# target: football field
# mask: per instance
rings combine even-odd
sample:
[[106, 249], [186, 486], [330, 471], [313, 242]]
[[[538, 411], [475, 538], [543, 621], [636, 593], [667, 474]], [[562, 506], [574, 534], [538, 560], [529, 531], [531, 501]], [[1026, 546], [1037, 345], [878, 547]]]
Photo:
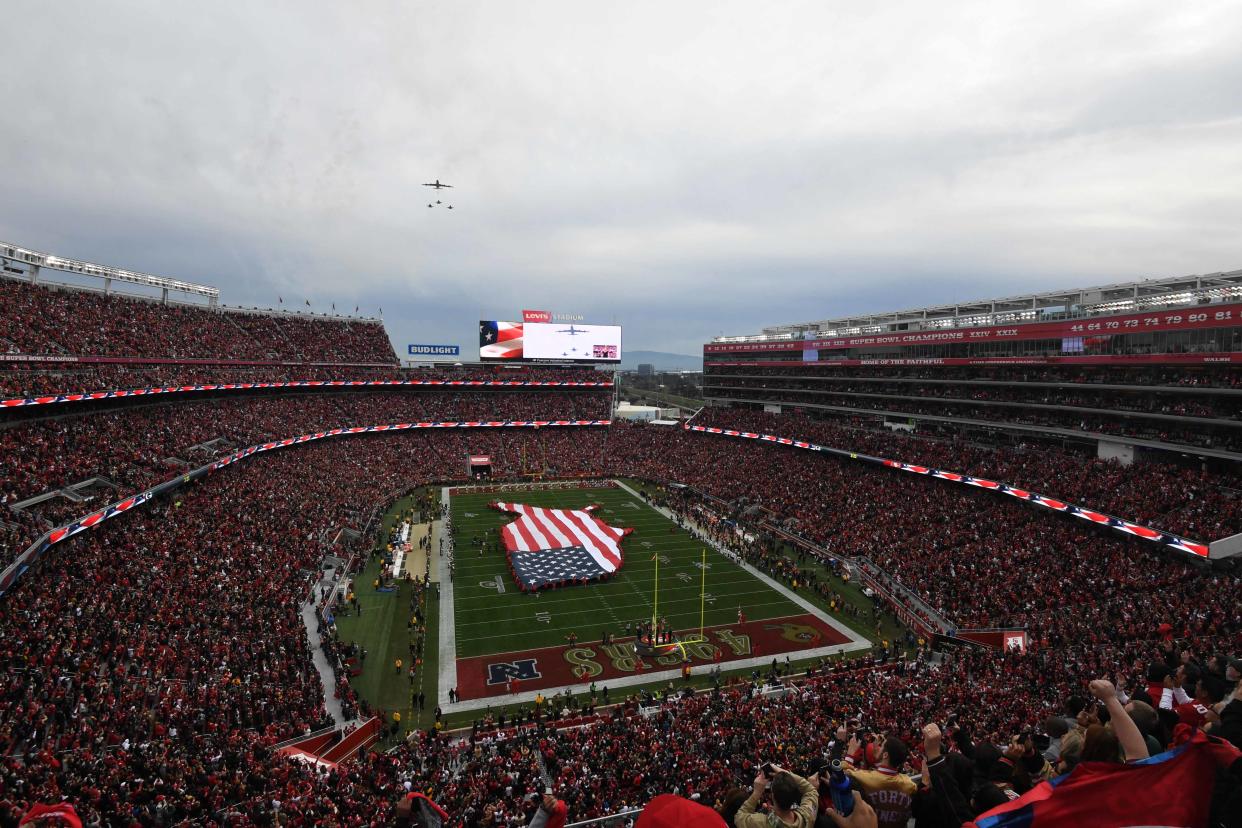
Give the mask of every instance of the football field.
[[[802, 658], [867, 647], [869, 643], [784, 586], [740, 565], [689, 534], [626, 486], [593, 484], [593, 488], [543, 488], [527, 491], [445, 490], [450, 509], [455, 550], [451, 582], [442, 558], [440, 618], [440, 697], [447, 710], [466, 709], [494, 702], [523, 701], [539, 692], [592, 683], [626, 686], [677, 676], [684, 658], [700, 669], [719, 663], [724, 670], [769, 663], [774, 656]], [[499, 541], [499, 530], [516, 517], [491, 507], [495, 501], [572, 510], [597, 505], [594, 515], [612, 527], [632, 529], [621, 541], [623, 567], [608, 580], [533, 592], [520, 591]], [[658, 611], [683, 638], [704, 636], [681, 653], [640, 659], [633, 650], [634, 624], [651, 618], [657, 598], [655, 578], [658, 564]], [[462, 701], [449, 705], [447, 689], [455, 687]]]

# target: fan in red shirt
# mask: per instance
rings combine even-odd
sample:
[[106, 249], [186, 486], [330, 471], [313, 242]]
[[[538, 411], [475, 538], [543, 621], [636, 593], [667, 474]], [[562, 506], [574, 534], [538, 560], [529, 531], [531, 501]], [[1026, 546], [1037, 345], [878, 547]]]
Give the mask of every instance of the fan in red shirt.
[[567, 819], [567, 805], [563, 800], [557, 799], [552, 787], [546, 787], [539, 810], [530, 824], [530, 828], [563, 828]]

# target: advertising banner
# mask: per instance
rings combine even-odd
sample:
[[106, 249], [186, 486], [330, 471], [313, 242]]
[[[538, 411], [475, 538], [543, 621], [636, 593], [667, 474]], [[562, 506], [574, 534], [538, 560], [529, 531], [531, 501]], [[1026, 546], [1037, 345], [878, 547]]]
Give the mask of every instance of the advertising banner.
[[455, 345], [415, 344], [411, 344], [407, 345], [407, 353], [412, 356], [459, 356], [460, 352], [459, 346]]
[[712, 343], [704, 345], [704, 353], [729, 353], [800, 350], [809, 348], [831, 350], [873, 346], [895, 346], [1072, 338], [1105, 334], [1126, 334], [1233, 326], [1242, 321], [1242, 304], [1202, 306], [1198, 308], [1146, 312], [1117, 316], [1068, 319], [1051, 322], [936, 330], [927, 330], [829, 338], [809, 341], [793, 340], [766, 342]]
[[[921, 357], [818, 360], [815, 370], [824, 369], [866, 366], [946, 366], [1023, 365], [1143, 365], [1166, 364], [1189, 365], [1242, 364], [1242, 352], [1208, 352], [1200, 353], [1068, 356], [1022, 356], [958, 358]], [[761, 359], [742, 361], [707, 361], [706, 367], [775, 367], [804, 365], [803, 361], [791, 359]]]

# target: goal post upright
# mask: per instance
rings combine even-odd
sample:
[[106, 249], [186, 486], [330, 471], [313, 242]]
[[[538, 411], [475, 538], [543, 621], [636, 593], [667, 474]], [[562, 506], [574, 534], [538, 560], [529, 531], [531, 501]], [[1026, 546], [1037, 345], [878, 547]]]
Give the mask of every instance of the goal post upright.
[[655, 562], [654, 575], [653, 581], [654, 585], [654, 593], [652, 623], [653, 635], [655, 627], [658, 621], [658, 579], [659, 557], [658, 553], [652, 558]]
[[705, 603], [706, 558], [706, 550], [705, 547], [700, 551], [702, 552], [701, 565], [701, 601], [700, 624], [699, 639], [704, 641]]

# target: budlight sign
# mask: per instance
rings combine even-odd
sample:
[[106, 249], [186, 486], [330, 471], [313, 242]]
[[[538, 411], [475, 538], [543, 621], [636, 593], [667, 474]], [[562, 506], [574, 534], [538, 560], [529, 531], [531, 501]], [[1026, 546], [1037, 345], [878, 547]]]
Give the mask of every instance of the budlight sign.
[[456, 345], [416, 344], [409, 344], [407, 347], [408, 355], [413, 356], [459, 356], [460, 352], [460, 347]]

